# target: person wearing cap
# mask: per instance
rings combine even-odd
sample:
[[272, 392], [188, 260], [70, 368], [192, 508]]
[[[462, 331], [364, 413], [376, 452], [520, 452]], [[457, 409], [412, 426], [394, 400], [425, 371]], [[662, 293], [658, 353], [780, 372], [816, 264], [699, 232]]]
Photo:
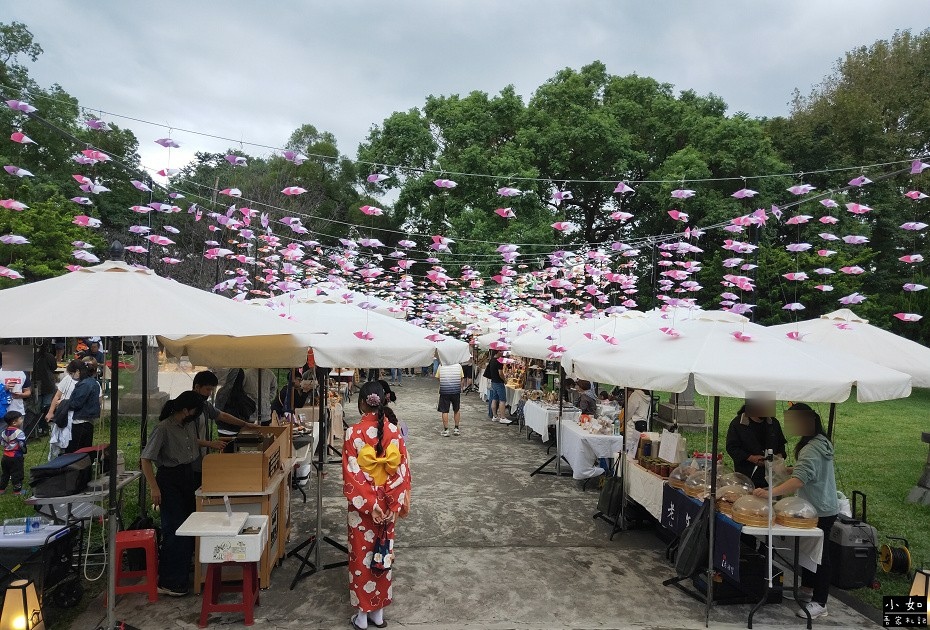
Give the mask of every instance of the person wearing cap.
[[[794, 449], [795, 465], [789, 470], [790, 478], [771, 489], [774, 497], [795, 493], [807, 501], [817, 510], [818, 518], [817, 527], [823, 531], [826, 541], [839, 512], [834, 463], [834, 448], [827, 436], [820, 416], [806, 403], [794, 403], [785, 413], [785, 426], [789, 435], [802, 437]], [[824, 552], [816, 572], [804, 569], [802, 577], [802, 589], [799, 600], [810, 600], [804, 604], [812, 619], [827, 616], [826, 606], [831, 580], [831, 568], [829, 554]], [[759, 488], [754, 491], [755, 496], [767, 497], [768, 489]], [[800, 609], [796, 614], [802, 618], [807, 616]]]

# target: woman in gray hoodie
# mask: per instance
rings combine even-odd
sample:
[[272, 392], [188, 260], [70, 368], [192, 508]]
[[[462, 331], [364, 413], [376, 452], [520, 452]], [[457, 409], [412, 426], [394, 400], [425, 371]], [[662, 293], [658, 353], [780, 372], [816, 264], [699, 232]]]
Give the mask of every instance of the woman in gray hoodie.
[[[802, 436], [794, 451], [796, 463], [790, 471], [789, 479], [773, 488], [773, 495], [777, 496], [794, 493], [811, 503], [818, 513], [818, 526], [824, 533], [824, 541], [826, 541], [839, 512], [834, 465], [834, 448], [827, 436], [820, 416], [809, 406], [803, 403], [795, 403], [785, 413], [785, 425], [788, 435]], [[805, 606], [813, 619], [827, 615], [826, 603], [831, 579], [829, 556], [825, 547], [817, 572], [803, 570], [801, 599], [806, 599], [805, 594], [809, 594], [810, 600]], [[767, 490], [761, 487], [753, 493], [761, 497], [767, 496]], [[803, 611], [798, 611], [798, 617], [805, 617]]]

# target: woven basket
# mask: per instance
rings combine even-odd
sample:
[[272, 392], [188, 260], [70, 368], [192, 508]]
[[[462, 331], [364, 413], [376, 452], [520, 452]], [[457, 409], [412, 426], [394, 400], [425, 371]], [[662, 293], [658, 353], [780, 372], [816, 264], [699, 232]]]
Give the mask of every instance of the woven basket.
[[738, 523], [748, 526], [757, 527], [768, 527], [768, 517], [764, 515], [752, 515], [740, 513], [741, 514], [732, 514], [731, 518]]
[[807, 529], [816, 528], [818, 523], [818, 518], [800, 518], [783, 515], [776, 515], [775, 519], [774, 519], [777, 524], [792, 528]]
[[733, 514], [732, 509], [732, 503], [721, 499], [716, 502], [717, 510], [721, 513], [731, 518]]
[[685, 490], [685, 481], [677, 479], [672, 478], [668, 478], [668, 484], [672, 487], [681, 490]]

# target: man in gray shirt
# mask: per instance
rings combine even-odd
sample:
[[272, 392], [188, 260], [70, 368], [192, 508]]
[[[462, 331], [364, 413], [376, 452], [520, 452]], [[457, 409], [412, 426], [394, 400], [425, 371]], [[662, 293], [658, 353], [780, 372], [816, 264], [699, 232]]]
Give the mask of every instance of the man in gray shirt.
[[[201, 371], [194, 375], [192, 390], [204, 399], [203, 410], [194, 423], [198, 440], [212, 442], [212, 435], [208, 434], [207, 420], [220, 421], [229, 425], [234, 425], [238, 427], [254, 426], [248, 422], [235, 417], [218, 409], [208, 400], [218, 385], [218, 378], [216, 374], [210, 371]], [[195, 488], [199, 488], [202, 481], [202, 461], [207, 449], [201, 446], [199, 450], [199, 455], [192, 463], [194, 478]]]

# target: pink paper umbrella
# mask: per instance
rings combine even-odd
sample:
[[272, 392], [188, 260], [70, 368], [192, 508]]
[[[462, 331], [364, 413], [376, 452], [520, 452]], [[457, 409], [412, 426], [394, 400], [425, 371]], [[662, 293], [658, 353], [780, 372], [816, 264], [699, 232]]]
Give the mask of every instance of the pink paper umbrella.
[[23, 279], [24, 277], [18, 272], [12, 269], [2, 266], [0, 266], [0, 276], [15, 280]]
[[752, 336], [741, 331], [735, 331], [730, 334], [738, 341], [747, 342], [752, 341]]
[[447, 338], [438, 333], [433, 333], [426, 336], [425, 339], [434, 342], [439, 342], [443, 341]]
[[783, 277], [790, 281], [804, 281], [808, 279], [808, 275], [804, 272], [794, 272], [790, 273], [783, 274]]
[[841, 240], [837, 236], [831, 233], [820, 233], [819, 236], [822, 239], [826, 241], [836, 241]]
[[456, 188], [457, 184], [455, 181], [447, 179], [438, 179], [433, 181], [434, 185], [439, 188], [450, 189]]
[[928, 224], [921, 222], [908, 222], [899, 226], [903, 229], [911, 231], [920, 231], [928, 227]]
[[814, 270], [814, 272], [820, 275], [829, 275], [837, 273], [833, 270], [829, 268], [823, 267]]
[[7, 199], [0, 200], [0, 207], [15, 211], [21, 211], [27, 209], [28, 207], [27, 205], [14, 199], [9, 198]]
[[824, 249], [820, 249], [816, 252], [818, 256], [823, 257], [829, 257], [837, 253], [837, 252], [833, 250]]
[[138, 225], [134, 225], [127, 228], [131, 233], [138, 234], [146, 234], [150, 232], [151, 228], [147, 226]]
[[155, 244], [163, 246], [173, 245], [175, 242], [172, 240], [160, 235], [148, 235], [143, 237]]
[[738, 199], [751, 198], [759, 194], [758, 191], [746, 188], [744, 188], [732, 193], [731, 196]]
[[372, 333], [368, 331], [356, 331], [352, 334], [359, 339], [363, 340], [370, 341], [374, 339], [374, 337]]
[[164, 257], [160, 259], [163, 263], [171, 265], [175, 265], [178, 264], [182, 262], [180, 259], [169, 257]]
[[919, 160], [915, 160], [911, 163], [911, 167], [910, 174], [920, 174], [924, 169], [930, 168], [930, 164], [923, 163]]
[[153, 210], [150, 206], [145, 206], [135, 205], [130, 207], [131, 211], [142, 214], [147, 214]]
[[126, 246], [125, 250], [133, 253], [140, 254], [147, 253], [149, 250], [144, 247], [136, 245]]
[[225, 155], [225, 160], [230, 164], [234, 166], [247, 166], [247, 161], [245, 157], [232, 154]]
[[795, 243], [785, 246], [786, 250], [793, 253], [797, 253], [807, 251], [812, 248], [812, 245], [808, 243]]
[[86, 215], [76, 215], [72, 221], [76, 225], [84, 227], [97, 228], [101, 227], [101, 223], [100, 219], [93, 218]]
[[150, 187], [144, 183], [138, 180], [131, 180], [131, 183], [134, 187], [143, 192], [152, 192]]
[[824, 216], [819, 219], [819, 221], [823, 224], [834, 224], [838, 223], [839, 219], [835, 217], [831, 216]]
[[625, 222], [634, 217], [631, 213], [619, 211], [616, 211], [610, 214], [611, 219], [616, 221]]
[[109, 125], [105, 122], [99, 119], [91, 117], [83, 121], [83, 124], [90, 129], [98, 131], [109, 131]]
[[801, 184], [790, 187], [786, 190], [795, 195], [802, 195], [807, 194], [816, 189], [817, 188], [813, 186], [808, 184]]
[[30, 144], [28, 143], [36, 144], [33, 140], [21, 132], [18, 131], [11, 134], [10, 139], [14, 142], [22, 144]]
[[291, 186], [283, 189], [281, 192], [286, 195], [290, 196], [294, 196], [302, 194], [307, 192], [307, 190], [301, 187], [295, 186]]
[[242, 192], [237, 188], [227, 188], [220, 191], [220, 194], [236, 198], [242, 197]]
[[154, 141], [154, 142], [166, 148], [180, 148], [180, 146], [177, 142], [170, 138], [161, 138]]
[[367, 176], [366, 181], [370, 183], [379, 183], [388, 179], [389, 179], [389, 176], [384, 174], [378, 173], [373, 173]]
[[172, 168], [165, 168], [158, 171], [157, 170], [157, 174], [163, 177], [172, 177], [180, 173], [180, 169]]
[[801, 340], [807, 333], [802, 333], [798, 331], [792, 331], [787, 333], [786, 332], [786, 337], [793, 340]]
[[577, 225], [571, 222], [564, 222], [556, 222], [551, 225], [552, 228], [558, 231], [569, 233], [574, 231], [577, 229]]
[[363, 205], [359, 209], [362, 213], [369, 216], [383, 216], [383, 210], [377, 207], [368, 205]]
[[794, 311], [799, 311], [805, 309], [804, 305], [800, 303], [795, 302], [786, 304], [782, 307], [783, 310]]
[[509, 208], [497, 208], [494, 212], [499, 216], [503, 218], [515, 218], [516, 216], [513, 210]]
[[100, 162], [110, 161], [110, 157], [106, 154], [98, 150], [88, 149], [80, 151], [86, 158]]
[[832, 199], [824, 199], [820, 201], [820, 204], [827, 208], [834, 208], [838, 207], [838, 203]]
[[626, 184], [627, 183], [620, 181], [614, 189], [614, 193], [625, 194], [634, 192], [634, 189]]
[[922, 319], [922, 315], [913, 313], [906, 313], [900, 312], [893, 315], [901, 321], [908, 322], [916, 322]]
[[868, 243], [870, 241], [867, 237], [855, 235], [848, 235], [841, 238], [845, 243], [850, 244], [856, 245]]
[[822, 284], [818, 285], [814, 285], [816, 286], [814, 288], [822, 292], [828, 292], [833, 291], [834, 287], [831, 285], [827, 285]]
[[915, 190], [906, 192], [904, 196], [913, 200], [920, 200], [928, 198], [928, 195], [922, 192]]
[[871, 207], [857, 203], [847, 203], [846, 206], [847, 210], [851, 213], [859, 215], [865, 214], [872, 211]]
[[304, 162], [309, 159], [307, 156], [299, 152], [290, 150], [286, 150], [281, 153], [285, 159], [299, 166]]
[[689, 219], [689, 215], [678, 210], [670, 210], [666, 212], [674, 220], [682, 222], [687, 223]]
[[841, 272], [848, 275], [860, 275], [866, 272], [864, 269], [858, 266], [845, 266], [840, 268]]
[[74, 197], [69, 200], [80, 205], [92, 205], [93, 203], [89, 198], [85, 197]]
[[811, 220], [813, 217], [809, 215], [797, 215], [792, 217], [785, 222], [786, 225], [797, 225], [804, 224]]
[[507, 197], [518, 196], [524, 193], [520, 190], [515, 188], [509, 187], [502, 187], [497, 190], [497, 194], [500, 196]]
[[9, 234], [0, 236], [0, 243], [11, 245], [18, 245], [29, 244], [30, 242], [28, 239], [22, 236], [13, 234]]
[[927, 286], [921, 284], [913, 283], [907, 283], [902, 286], [905, 291], [914, 292], [925, 290], [927, 289]]
[[853, 179], [848, 182], [849, 185], [855, 187], [860, 187], [871, 183], [873, 181], [863, 175]]
[[15, 100], [6, 100], [5, 102], [11, 110], [18, 111], [28, 114], [34, 113], [37, 109], [28, 103], [23, 101]]
[[844, 305], [857, 304], [864, 302], [867, 299], [867, 297], [856, 292], [839, 299], [838, 301]]
[[677, 199], [686, 199], [692, 197], [696, 194], [694, 190], [688, 189], [676, 189], [671, 192], [671, 197]]
[[899, 257], [899, 260], [906, 263], [913, 264], [923, 262], [924, 258], [921, 254], [913, 254], [911, 255], [907, 255]]

